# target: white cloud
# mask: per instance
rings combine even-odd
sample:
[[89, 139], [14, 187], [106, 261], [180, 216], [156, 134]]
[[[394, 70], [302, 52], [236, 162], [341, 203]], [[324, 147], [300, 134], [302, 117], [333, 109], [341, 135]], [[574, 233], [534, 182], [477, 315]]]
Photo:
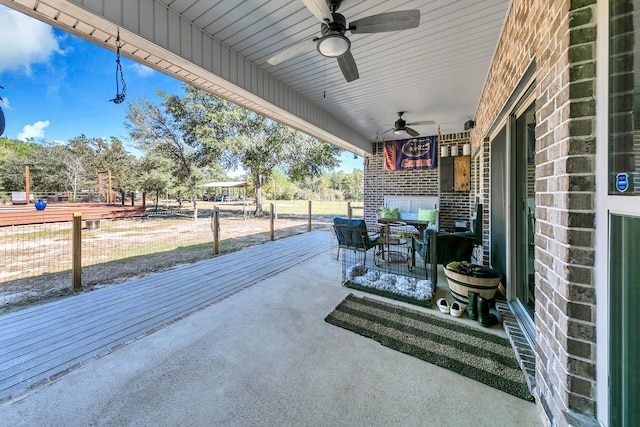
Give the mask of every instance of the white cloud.
[[25, 125], [22, 131], [18, 134], [17, 139], [22, 140], [20, 141], [25, 141], [29, 138], [35, 138], [33, 139], [43, 138], [45, 134], [44, 129], [50, 125], [50, 123], [47, 119], [46, 121], [39, 121], [31, 125]]
[[153, 74], [154, 73], [153, 69], [146, 66], [138, 63], [134, 63], [131, 67], [140, 77], [147, 77]]
[[2, 47], [0, 51], [0, 72], [7, 70], [15, 70], [23, 68], [26, 72], [30, 74], [30, 65], [36, 63], [43, 63], [48, 61], [53, 53], [62, 53], [52, 28], [45, 24], [16, 11], [8, 9], [0, 9], [0, 43]]
[[11, 109], [10, 105], [9, 100], [7, 97], [3, 97], [1, 101], [0, 99], [0, 107], [1, 107], [8, 110]]

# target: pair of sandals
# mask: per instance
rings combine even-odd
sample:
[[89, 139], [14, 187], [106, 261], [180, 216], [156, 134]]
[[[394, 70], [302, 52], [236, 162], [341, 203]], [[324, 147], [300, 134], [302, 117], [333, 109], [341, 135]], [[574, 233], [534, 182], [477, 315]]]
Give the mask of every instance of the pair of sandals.
[[445, 298], [441, 298], [437, 300], [436, 304], [438, 308], [442, 313], [446, 314], [450, 314], [455, 317], [460, 317], [466, 308], [459, 303], [455, 302], [449, 304]]

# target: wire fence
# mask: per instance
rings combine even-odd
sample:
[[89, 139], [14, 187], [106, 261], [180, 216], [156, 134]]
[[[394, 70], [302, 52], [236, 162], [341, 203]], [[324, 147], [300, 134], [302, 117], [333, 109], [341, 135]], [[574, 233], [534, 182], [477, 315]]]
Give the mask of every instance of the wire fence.
[[[212, 207], [199, 209], [198, 219], [194, 221], [192, 209], [166, 209], [156, 212], [148, 210], [145, 217], [105, 219], [93, 222], [84, 221], [81, 232], [82, 290], [89, 290], [110, 285], [135, 277], [186, 263], [190, 263], [213, 257]], [[16, 310], [38, 301], [72, 293], [73, 230], [71, 221], [54, 223], [9, 226], [0, 228], [0, 313]], [[219, 206], [220, 234], [218, 248], [221, 254], [268, 242], [270, 238], [271, 222], [269, 216], [258, 217], [246, 216], [243, 203]], [[278, 217], [274, 224], [274, 238], [278, 239], [307, 231], [309, 214], [300, 213], [300, 207], [283, 203], [276, 206]], [[335, 214], [318, 205], [318, 214], [313, 215], [313, 229], [331, 229], [331, 220]], [[337, 213], [351, 211], [348, 204], [338, 206]]]

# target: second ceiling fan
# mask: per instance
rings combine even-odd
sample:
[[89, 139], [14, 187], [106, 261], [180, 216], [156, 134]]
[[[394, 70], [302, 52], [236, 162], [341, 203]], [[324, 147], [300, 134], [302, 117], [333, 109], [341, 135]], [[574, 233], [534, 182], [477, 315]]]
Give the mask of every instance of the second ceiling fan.
[[345, 17], [337, 12], [341, 4], [341, 0], [300, 0], [321, 23], [321, 36], [305, 39], [290, 46], [267, 60], [268, 64], [275, 65], [292, 58], [308, 50], [311, 44], [315, 42], [317, 51], [324, 57], [336, 58], [347, 83], [360, 78], [355, 60], [350, 50], [352, 42], [344, 35], [347, 30], [354, 34], [387, 32], [415, 28], [420, 25], [420, 10], [397, 11], [377, 14], [347, 23]]
[[413, 137], [417, 137], [421, 134], [414, 129], [407, 126], [414, 126], [423, 125], [436, 124], [436, 122], [431, 120], [408, 123], [402, 118], [404, 112], [397, 112], [399, 118], [395, 122], [393, 128], [388, 129], [380, 134], [380, 136], [390, 131], [397, 135], [405, 135], [407, 134]]

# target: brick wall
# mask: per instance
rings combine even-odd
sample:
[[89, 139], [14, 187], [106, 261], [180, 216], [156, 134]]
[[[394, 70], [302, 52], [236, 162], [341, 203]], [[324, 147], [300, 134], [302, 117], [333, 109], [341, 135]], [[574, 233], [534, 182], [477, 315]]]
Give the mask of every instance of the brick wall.
[[[476, 128], [471, 132], [472, 152], [479, 149], [486, 164], [490, 148], [485, 146], [485, 138], [529, 65], [535, 59], [536, 149], [536, 189], [535, 284], [536, 366], [537, 400], [551, 425], [595, 425], [595, 298], [593, 272], [594, 256], [595, 124], [595, 0], [514, 0], [476, 115]], [[486, 179], [481, 169], [478, 173], [482, 182], [480, 200], [491, 200]]]
[[[374, 154], [365, 158], [364, 177], [364, 215], [368, 229], [376, 230], [379, 210], [383, 205], [384, 195], [423, 196], [436, 196], [440, 193], [439, 220], [440, 229], [453, 229], [456, 220], [468, 220], [475, 206], [472, 202], [470, 192], [439, 193], [439, 168], [429, 169], [398, 171], [388, 171], [383, 168], [384, 161], [383, 144], [379, 143], [374, 148]], [[438, 145], [438, 158], [440, 154], [440, 147], [457, 145], [462, 154], [462, 145], [471, 141], [469, 132], [441, 135]]]

